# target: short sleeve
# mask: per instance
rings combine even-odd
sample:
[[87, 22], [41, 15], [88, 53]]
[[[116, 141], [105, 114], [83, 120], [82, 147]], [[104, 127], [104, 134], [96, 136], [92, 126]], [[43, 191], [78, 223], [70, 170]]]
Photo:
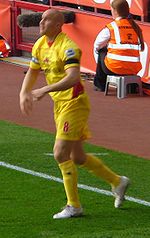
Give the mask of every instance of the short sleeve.
[[36, 46], [36, 44], [35, 44], [32, 49], [32, 57], [30, 63], [30, 68], [35, 69], [40, 69], [40, 63], [38, 57], [38, 50]]
[[78, 66], [80, 66], [81, 52], [81, 50], [79, 48], [71, 47], [70, 48], [64, 49], [63, 59], [64, 63], [64, 68], [65, 70], [71, 67]]

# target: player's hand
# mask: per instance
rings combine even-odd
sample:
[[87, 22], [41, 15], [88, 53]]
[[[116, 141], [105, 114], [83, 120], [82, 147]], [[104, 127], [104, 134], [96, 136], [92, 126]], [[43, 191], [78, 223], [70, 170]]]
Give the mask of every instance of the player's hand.
[[22, 113], [26, 115], [30, 115], [29, 114], [32, 110], [33, 102], [32, 95], [29, 93], [21, 93], [20, 96], [20, 108]]
[[36, 89], [31, 92], [32, 93], [33, 101], [38, 101], [42, 99], [45, 95], [46, 91], [45, 93], [45, 90], [43, 86], [42, 88]]

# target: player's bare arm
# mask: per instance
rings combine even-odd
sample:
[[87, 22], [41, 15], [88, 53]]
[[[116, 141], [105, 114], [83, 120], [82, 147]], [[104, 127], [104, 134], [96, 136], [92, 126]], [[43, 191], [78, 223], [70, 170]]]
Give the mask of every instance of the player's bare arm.
[[61, 91], [66, 90], [72, 87], [80, 81], [80, 68], [78, 67], [72, 67], [66, 70], [66, 75], [63, 79], [56, 83], [55, 84], [47, 85], [43, 87], [32, 91], [33, 99], [34, 101], [39, 100], [45, 95], [50, 92]]
[[32, 100], [33, 102], [32, 98], [31, 91], [37, 79], [39, 72], [39, 70], [36, 70], [29, 68], [29, 70], [28, 70], [23, 82], [20, 93], [20, 108], [23, 114], [24, 114], [28, 115], [29, 113], [32, 109]]

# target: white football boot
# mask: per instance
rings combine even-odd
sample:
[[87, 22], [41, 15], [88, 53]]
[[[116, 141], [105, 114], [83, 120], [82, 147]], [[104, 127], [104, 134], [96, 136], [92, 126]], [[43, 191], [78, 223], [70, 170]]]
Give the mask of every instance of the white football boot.
[[58, 213], [53, 216], [53, 219], [61, 219], [74, 217], [78, 217], [83, 215], [83, 211], [82, 207], [78, 208], [76, 208], [70, 205], [66, 205], [64, 209], [59, 213]]
[[114, 207], [117, 208], [119, 208], [122, 204], [125, 198], [125, 193], [127, 189], [130, 184], [130, 182], [129, 178], [125, 177], [126, 176], [121, 176], [121, 180], [119, 185], [116, 187], [112, 188], [112, 191], [115, 197]]

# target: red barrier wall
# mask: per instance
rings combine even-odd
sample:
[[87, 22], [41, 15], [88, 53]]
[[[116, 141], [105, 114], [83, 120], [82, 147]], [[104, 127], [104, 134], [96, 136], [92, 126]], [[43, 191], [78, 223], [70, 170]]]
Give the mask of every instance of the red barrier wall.
[[[63, 29], [72, 39], [76, 41], [81, 48], [83, 53], [82, 60], [82, 66], [95, 72], [96, 65], [93, 52], [93, 47], [94, 41], [98, 33], [108, 22], [112, 21], [112, 17], [102, 14], [97, 14], [93, 12], [78, 11], [78, 9], [73, 9], [76, 13], [76, 19], [74, 23], [64, 25]], [[16, 20], [19, 13], [22, 8], [34, 11], [43, 11], [50, 7], [54, 8], [63, 9], [59, 6], [53, 6], [53, 1], [51, 1], [49, 6], [37, 4], [28, 3], [23, 1], [16, 0], [0, 0], [0, 21], [3, 24], [0, 24], [0, 33], [10, 41], [11, 37], [11, 31], [10, 16], [12, 20], [12, 28], [13, 42], [12, 47], [13, 45], [14, 50], [18, 50], [31, 51], [32, 46], [34, 42], [23, 42], [21, 35], [21, 31], [17, 25]], [[150, 55], [150, 38], [149, 34], [150, 28], [150, 23], [139, 22], [140, 25], [143, 31], [144, 38], [145, 42], [145, 51], [141, 53], [141, 60], [143, 67], [140, 73], [141, 76], [145, 76], [150, 75], [150, 67], [149, 63]], [[107, 7], [111, 0], [88, 0], [86, 1], [82, 0], [78, 1], [74, 0], [64, 0], [64, 2], [79, 4], [94, 4], [94, 7], [98, 7], [100, 5], [106, 4], [105, 7]], [[137, 9], [143, 12], [143, 3], [147, 4], [149, 0], [127, 0], [130, 1], [131, 8]], [[11, 10], [13, 17], [11, 17], [9, 2], [11, 3]], [[138, 14], [138, 12], [135, 13]]]
[[[110, 1], [112, 0], [61, 0], [61, 2], [70, 3], [75, 4], [97, 8], [110, 10]], [[130, 7], [130, 12], [135, 15], [140, 15], [138, 16], [144, 17], [145, 13], [147, 16], [148, 0], [127, 0]], [[56, 0], [55, 2], [60, 2]]]
[[0, 33], [10, 44], [11, 40], [11, 20], [10, 5], [8, 0], [0, 0]]

